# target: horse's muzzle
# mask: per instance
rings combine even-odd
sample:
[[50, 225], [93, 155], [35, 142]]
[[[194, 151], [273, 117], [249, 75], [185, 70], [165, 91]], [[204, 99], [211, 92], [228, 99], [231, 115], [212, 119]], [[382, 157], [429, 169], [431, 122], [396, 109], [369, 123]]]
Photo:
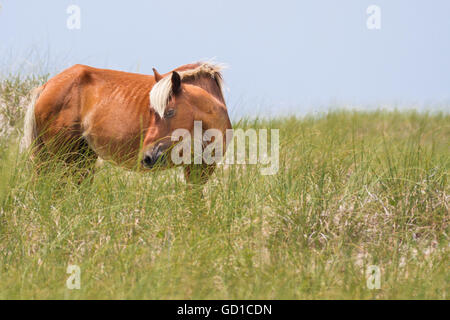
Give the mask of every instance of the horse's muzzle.
[[156, 147], [151, 150], [145, 152], [142, 160], [142, 164], [144, 167], [149, 169], [154, 167], [154, 166], [159, 164], [160, 165], [164, 164], [166, 161], [166, 154], [161, 150], [160, 146], [154, 146]]

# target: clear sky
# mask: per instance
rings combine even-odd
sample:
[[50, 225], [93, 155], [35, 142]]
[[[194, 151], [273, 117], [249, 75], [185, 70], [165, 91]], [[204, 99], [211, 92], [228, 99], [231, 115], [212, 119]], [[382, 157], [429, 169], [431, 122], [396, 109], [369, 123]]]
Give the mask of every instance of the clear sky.
[[[375, 106], [386, 104], [433, 105], [448, 110], [450, 98], [450, 0], [350, 0], [268, 1], [198, 0], [182, 1], [42, 0], [38, 1], [12, 0], [0, 0], [0, 51], [3, 71], [26, 60], [32, 64], [45, 60], [49, 71], [58, 71], [71, 64], [80, 63], [135, 72], [152, 73], [151, 68], [156, 67], [161, 73], [183, 64], [207, 58], [213, 58], [230, 66], [224, 74], [228, 89], [226, 93], [229, 106], [233, 115], [260, 113], [280, 114], [286, 111], [303, 113], [338, 105]], [[369, 30], [366, 24], [369, 15], [366, 11], [371, 4], [379, 6], [381, 29]], [[67, 8], [73, 4], [80, 7], [80, 29], [67, 29]]]

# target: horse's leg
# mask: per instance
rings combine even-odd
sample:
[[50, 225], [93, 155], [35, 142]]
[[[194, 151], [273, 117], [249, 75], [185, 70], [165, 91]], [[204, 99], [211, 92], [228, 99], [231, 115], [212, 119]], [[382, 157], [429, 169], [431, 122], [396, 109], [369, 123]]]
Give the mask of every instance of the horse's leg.
[[32, 168], [32, 184], [36, 183], [39, 177], [46, 172], [48, 164], [50, 158], [47, 152], [45, 152], [45, 146], [41, 139], [37, 138], [33, 143], [33, 144], [29, 151], [30, 160], [30, 164]]
[[211, 176], [215, 169], [215, 165], [200, 164], [198, 165], [191, 165], [184, 167], [184, 171], [186, 182], [188, 185], [193, 186], [203, 186], [208, 180], [210, 176]]
[[187, 184], [188, 192], [186, 193], [187, 199], [195, 205], [202, 205], [204, 197], [203, 194], [203, 188], [215, 169], [215, 165], [200, 164], [198, 165], [192, 165], [184, 167], [185, 180]]
[[94, 151], [88, 145], [84, 138], [72, 138], [70, 139], [62, 137], [60, 139], [56, 139], [46, 144], [42, 143], [41, 144], [34, 154], [33, 163], [37, 175], [41, 175], [46, 173], [50, 173], [57, 168], [64, 170], [64, 173], [73, 177], [79, 186], [84, 180], [89, 179], [88, 181], [92, 182], [96, 162], [98, 157]]
[[90, 148], [87, 142], [83, 137], [77, 141], [75, 151], [64, 161], [69, 165], [71, 169], [71, 173], [74, 177], [79, 186], [83, 181], [87, 180], [88, 182], [92, 183], [96, 166], [96, 162], [98, 158], [97, 154]]

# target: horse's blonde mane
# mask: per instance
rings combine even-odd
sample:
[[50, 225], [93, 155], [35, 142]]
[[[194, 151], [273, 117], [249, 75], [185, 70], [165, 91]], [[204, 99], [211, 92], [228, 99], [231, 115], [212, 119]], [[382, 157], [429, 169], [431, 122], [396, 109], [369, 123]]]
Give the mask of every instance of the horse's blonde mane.
[[[155, 84], [150, 92], [150, 105], [162, 118], [166, 108], [169, 101], [172, 90], [171, 73], [170, 73]], [[177, 71], [181, 79], [191, 77], [197, 77], [201, 75], [209, 75], [213, 79], [215, 79], [221, 91], [223, 90], [223, 82], [222, 77], [220, 72], [224, 69], [224, 65], [216, 63], [206, 62], [201, 62], [197, 68], [181, 71]]]

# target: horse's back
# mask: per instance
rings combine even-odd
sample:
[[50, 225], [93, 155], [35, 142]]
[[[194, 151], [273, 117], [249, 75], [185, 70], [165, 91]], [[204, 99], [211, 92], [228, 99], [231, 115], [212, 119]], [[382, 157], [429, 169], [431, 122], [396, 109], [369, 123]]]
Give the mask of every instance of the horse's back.
[[[121, 91], [126, 92], [133, 92], [133, 87], [143, 87], [146, 92], [151, 89], [154, 81], [152, 76], [137, 74], [105, 69], [100, 69], [78, 64], [63, 71], [49, 80], [43, 87], [45, 87], [37, 102], [36, 109], [36, 116], [40, 115], [38, 121], [44, 123], [57, 114], [71, 105], [76, 108], [78, 112], [83, 112], [82, 108], [94, 98], [94, 95], [100, 98], [105, 97], [99, 94], [117, 94]], [[73, 109], [72, 113], [76, 112]]]

